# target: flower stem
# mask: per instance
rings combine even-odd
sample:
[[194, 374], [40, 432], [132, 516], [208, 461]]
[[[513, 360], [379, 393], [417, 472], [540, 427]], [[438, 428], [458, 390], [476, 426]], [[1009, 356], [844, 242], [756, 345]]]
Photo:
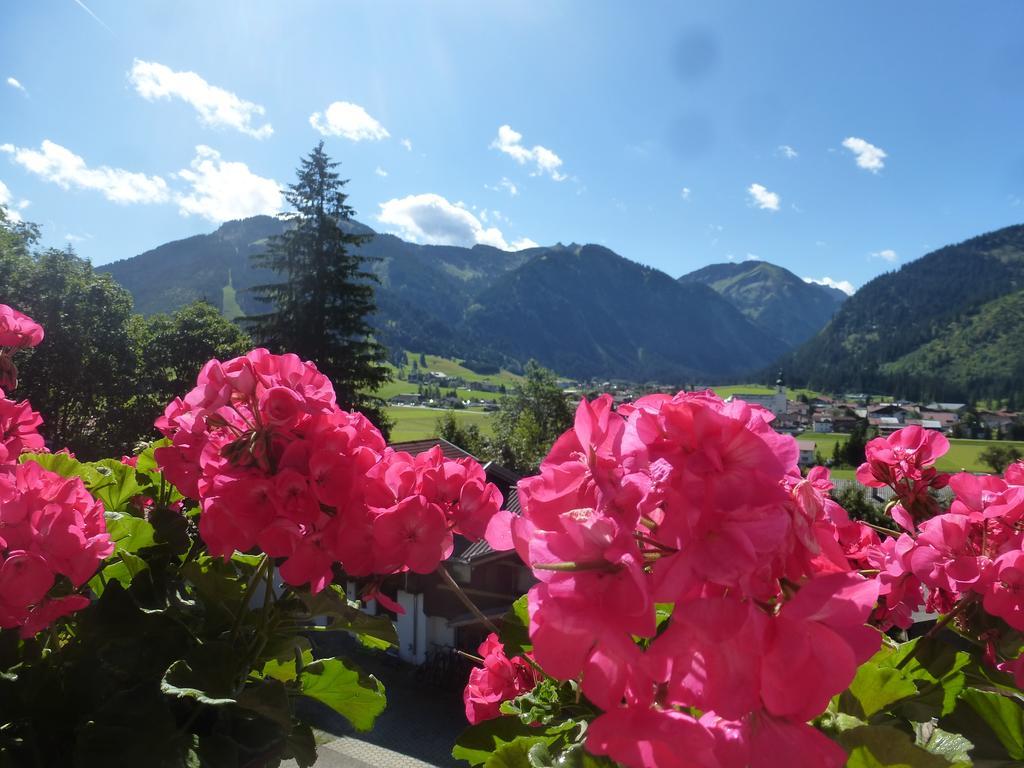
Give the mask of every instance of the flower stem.
[[456, 596], [485, 627], [490, 631], [496, 634], [501, 634], [495, 624], [483, 614], [473, 601], [469, 598], [447, 570], [442, 562], [438, 567], [438, 572], [447, 585], [452, 588]]
[[881, 526], [862, 520], [861, 522], [876, 531], [894, 538], [898, 538], [901, 534], [901, 532]]
[[254, 586], [262, 577], [269, 563], [269, 557], [265, 554], [263, 554], [259, 563], [248, 582], [242, 596], [229, 641], [234, 644], [241, 626], [243, 618], [247, 610], [251, 595]]
[[[972, 594], [965, 597], [956, 603], [950, 611], [939, 619], [936, 623], [920, 640], [926, 640], [935, 636], [951, 623], [955, 618], [976, 601], [976, 596]], [[918, 650], [921, 648], [920, 641], [915, 646], [912, 652], [897, 664], [895, 668], [900, 669], [917, 656]]]

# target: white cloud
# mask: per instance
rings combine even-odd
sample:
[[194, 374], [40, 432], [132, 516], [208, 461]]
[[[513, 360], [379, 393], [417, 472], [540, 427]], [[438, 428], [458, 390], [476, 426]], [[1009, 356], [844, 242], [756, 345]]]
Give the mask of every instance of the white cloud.
[[407, 138], [400, 139], [400, 144], [408, 151], [412, 151], [413, 148], [411, 140]]
[[761, 184], [754, 183], [749, 186], [747, 191], [751, 198], [751, 204], [761, 209], [765, 210], [778, 211], [780, 206], [780, 197], [777, 193], [771, 192]]
[[521, 165], [528, 163], [535, 165], [535, 170], [530, 175], [541, 175], [547, 173], [554, 181], [563, 181], [568, 177], [557, 170], [564, 164], [560, 157], [553, 151], [540, 145], [535, 145], [532, 149], [521, 145], [522, 135], [506, 124], [499, 127], [497, 138], [492, 142], [491, 147], [511, 156]]
[[780, 145], [778, 148], [778, 152], [787, 159], [794, 159], [798, 157], [799, 153], [792, 147], [788, 145]]
[[755, 261], [762, 261], [763, 259], [759, 255], [748, 252], [743, 260], [744, 262]]
[[518, 196], [519, 192], [519, 189], [517, 185], [506, 177], [504, 177], [495, 185], [489, 185], [485, 184], [483, 188], [497, 192], [503, 190], [507, 191], [509, 195], [513, 197]]
[[377, 166], [374, 171], [375, 174], [381, 177], [388, 177], [388, 172], [379, 166]]
[[681, 198], [685, 201], [689, 201], [691, 197], [691, 189], [688, 187], [683, 187], [680, 194]]
[[88, 234], [80, 235], [72, 233], [67, 233], [64, 237], [65, 240], [72, 244], [82, 242], [92, 238], [92, 235]]
[[863, 139], [855, 137], [848, 137], [842, 141], [842, 146], [854, 153], [856, 157], [856, 164], [861, 168], [877, 173], [884, 168], [884, 160], [887, 156], [886, 152], [880, 148], [871, 144]]
[[128, 79], [140, 95], [148, 100], [179, 98], [192, 106], [197, 112], [202, 122], [210, 127], [231, 128], [258, 139], [268, 138], [273, 132], [272, 126], [268, 122], [257, 127], [254, 122], [264, 115], [265, 110], [263, 106], [242, 99], [233, 93], [209, 83], [196, 73], [189, 71], [177, 72], [162, 64], [135, 59]]
[[840, 281], [834, 280], [830, 277], [827, 276], [820, 278], [803, 277], [804, 282], [808, 283], [821, 285], [837, 289], [849, 295], [853, 295], [855, 289], [851, 282], [844, 280]]
[[20, 91], [25, 94], [27, 94], [27, 90], [17, 79], [12, 76], [6, 77], [6, 84]]
[[18, 211], [23, 210], [30, 204], [28, 200], [22, 200], [15, 202], [14, 197], [9, 188], [0, 180], [0, 207], [5, 208], [8, 220], [15, 223], [22, 221], [22, 218]]
[[898, 254], [892, 249], [884, 249], [870, 254], [874, 258], [879, 258], [889, 262], [894, 262], [898, 260]]
[[315, 112], [310, 116], [309, 121], [312, 127], [325, 136], [341, 136], [353, 141], [372, 140], [380, 140], [390, 137], [389, 132], [361, 106], [349, 102], [337, 101], [330, 104], [324, 112]]
[[409, 241], [423, 244], [452, 245], [468, 247], [477, 244], [489, 245], [505, 250], [518, 250], [538, 245], [528, 237], [508, 242], [498, 228], [485, 226], [474, 214], [459, 203], [452, 203], [442, 196], [434, 193], [423, 193], [389, 200], [379, 204], [381, 210], [377, 217], [378, 221], [391, 229], [393, 233]]
[[66, 189], [83, 189], [101, 192], [109, 201], [122, 204], [136, 203], [147, 204], [166, 202], [171, 196], [164, 178], [107, 166], [89, 168], [84, 159], [62, 146], [48, 140], [43, 140], [40, 150], [16, 147], [10, 144], [0, 145], [0, 150], [13, 154], [14, 161], [29, 171]]
[[280, 185], [275, 180], [259, 176], [251, 172], [245, 163], [223, 161], [219, 152], [205, 145], [198, 145], [196, 149], [196, 157], [191, 161], [190, 168], [179, 171], [177, 177], [189, 183], [192, 189], [189, 195], [180, 194], [175, 197], [181, 215], [198, 215], [214, 223], [244, 218], [260, 214], [274, 215], [282, 209], [283, 199]]

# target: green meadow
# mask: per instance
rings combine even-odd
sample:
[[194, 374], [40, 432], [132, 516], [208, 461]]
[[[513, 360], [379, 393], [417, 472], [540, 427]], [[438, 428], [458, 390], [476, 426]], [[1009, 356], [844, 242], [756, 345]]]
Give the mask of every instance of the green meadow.
[[[437, 421], [445, 416], [446, 410], [415, 407], [394, 406], [385, 408], [385, 412], [394, 425], [391, 431], [391, 442], [399, 442], [437, 437]], [[491, 413], [470, 410], [452, 411], [460, 425], [476, 424], [485, 436], [493, 433], [490, 419]]]
[[[991, 468], [979, 460], [979, 454], [991, 445], [1008, 446], [1015, 446], [1024, 454], [1024, 442], [989, 440], [950, 439], [950, 451], [935, 464], [939, 470], [949, 472], [965, 471], [970, 472], [991, 472]], [[837, 443], [845, 443], [847, 434], [822, 434], [806, 432], [797, 437], [801, 440], [811, 440], [817, 444], [817, 449], [825, 460], [832, 456], [833, 446]], [[842, 469], [832, 473], [837, 477], [844, 477]]]

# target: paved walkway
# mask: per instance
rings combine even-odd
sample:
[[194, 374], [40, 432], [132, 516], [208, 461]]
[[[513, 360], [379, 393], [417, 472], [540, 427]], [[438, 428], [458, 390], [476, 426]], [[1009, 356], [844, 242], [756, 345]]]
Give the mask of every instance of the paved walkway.
[[[425, 762], [414, 757], [351, 737], [344, 737], [318, 746], [317, 768], [437, 768], [433, 764]], [[297, 768], [295, 761], [286, 761], [281, 764], [286, 768]]]
[[[344, 718], [308, 699], [302, 700], [304, 719], [322, 732], [321, 736], [334, 735], [335, 739], [319, 745], [317, 768], [465, 768], [466, 764], [451, 757], [451, 750], [457, 737], [467, 725], [459, 687], [442, 688], [415, 680], [413, 667], [375, 654], [364, 653], [345, 643], [345, 647], [317, 649], [351, 657], [364, 671], [373, 674], [384, 683], [388, 705], [369, 733], [356, 733]], [[282, 765], [292, 768], [296, 765], [289, 760]]]

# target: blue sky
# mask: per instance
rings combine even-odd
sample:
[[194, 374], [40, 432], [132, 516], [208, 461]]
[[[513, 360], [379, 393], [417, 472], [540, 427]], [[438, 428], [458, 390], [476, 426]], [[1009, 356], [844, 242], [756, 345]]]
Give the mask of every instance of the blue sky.
[[0, 198], [21, 217], [41, 223], [48, 245], [68, 243], [98, 264], [136, 254], [167, 241], [214, 230], [220, 221], [280, 207], [279, 186], [292, 180], [298, 160], [321, 139], [342, 168], [358, 217], [373, 227], [423, 242], [488, 243], [509, 248], [531, 243], [596, 242], [676, 276], [711, 262], [761, 257], [808, 277], [847, 281], [854, 286], [940, 246], [1024, 220], [1024, 47], [1019, 44], [1024, 8], [1019, 2], [702, 3], [480, 2], [139, 2], [46, 0], [7, 4], [0, 34]]

